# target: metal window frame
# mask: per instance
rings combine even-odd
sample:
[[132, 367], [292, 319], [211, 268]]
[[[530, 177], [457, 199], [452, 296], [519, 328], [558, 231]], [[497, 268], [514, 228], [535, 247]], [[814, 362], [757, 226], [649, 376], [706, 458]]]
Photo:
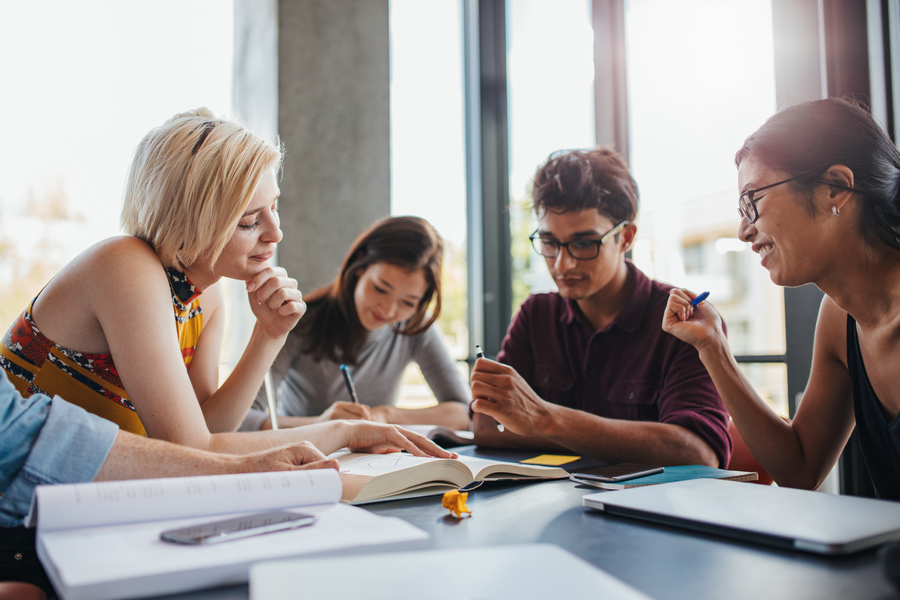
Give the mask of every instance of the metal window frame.
[[508, 88], [507, 81], [506, 0], [463, 0], [463, 26], [466, 144], [468, 291], [469, 361], [474, 363], [474, 344], [480, 344], [487, 356], [496, 356], [512, 315], [512, 267], [509, 204]]

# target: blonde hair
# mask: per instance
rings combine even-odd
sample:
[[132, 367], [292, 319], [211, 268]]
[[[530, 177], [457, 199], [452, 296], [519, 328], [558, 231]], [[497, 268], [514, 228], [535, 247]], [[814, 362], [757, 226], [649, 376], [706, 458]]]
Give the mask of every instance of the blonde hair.
[[281, 166], [282, 149], [261, 139], [236, 122], [216, 118], [209, 109], [201, 108], [176, 115], [147, 134], [135, 150], [124, 194], [121, 222], [124, 232], [143, 240], [152, 246], [164, 265], [179, 268], [193, 264], [208, 251], [211, 265], [215, 263], [231, 237], [263, 174]]

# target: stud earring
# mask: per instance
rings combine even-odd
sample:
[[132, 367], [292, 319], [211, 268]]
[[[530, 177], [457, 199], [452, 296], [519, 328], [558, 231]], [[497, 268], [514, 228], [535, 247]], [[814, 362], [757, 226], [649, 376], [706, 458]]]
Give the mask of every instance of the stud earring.
[[835, 206], [837, 205], [833, 205], [832, 208], [832, 212], [835, 217], [839, 216], [840, 212], [840, 210]]

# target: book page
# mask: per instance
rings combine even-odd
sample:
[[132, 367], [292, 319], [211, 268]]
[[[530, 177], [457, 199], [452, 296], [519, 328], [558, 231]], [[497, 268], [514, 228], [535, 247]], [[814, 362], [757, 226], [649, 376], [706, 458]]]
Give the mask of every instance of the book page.
[[434, 463], [450, 461], [455, 459], [448, 459], [413, 456], [404, 452], [395, 452], [386, 454], [338, 453], [331, 454], [328, 458], [335, 458], [339, 461], [341, 474], [359, 475], [371, 478], [421, 465], [427, 463]]
[[37, 486], [28, 522], [35, 520], [42, 531], [108, 525], [262, 510], [339, 502], [341, 492], [340, 475], [333, 469], [226, 475]]
[[569, 475], [563, 468], [498, 461], [460, 455], [459, 460], [467, 465], [474, 474], [474, 479], [482, 480], [505, 479], [510, 479], [518, 477], [551, 478], [563, 478]]
[[355, 503], [390, 497], [396, 494], [404, 494], [420, 488], [433, 488], [435, 483], [441, 485], [444, 491], [462, 486], [473, 480], [473, 475], [466, 464], [460, 460], [419, 457], [400, 452], [384, 454], [361, 454], [345, 452], [337, 452], [328, 457], [338, 459], [343, 486], [342, 501]]

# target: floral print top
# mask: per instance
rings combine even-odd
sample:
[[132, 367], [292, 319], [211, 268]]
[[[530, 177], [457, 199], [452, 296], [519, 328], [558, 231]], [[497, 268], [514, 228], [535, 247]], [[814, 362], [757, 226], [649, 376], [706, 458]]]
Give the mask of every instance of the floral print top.
[[[89, 354], [62, 347], [45, 337], [34, 322], [31, 312], [36, 296], [6, 332], [0, 344], [0, 365], [7, 373], [9, 379], [23, 396], [40, 393], [52, 396], [57, 395], [69, 402], [116, 423], [121, 429], [141, 435], [147, 434], [122, 384], [111, 354]], [[173, 268], [168, 268], [167, 273], [172, 294], [175, 325], [185, 367], [189, 369], [203, 325], [203, 316], [199, 301], [200, 291], [195, 288], [183, 273]]]

